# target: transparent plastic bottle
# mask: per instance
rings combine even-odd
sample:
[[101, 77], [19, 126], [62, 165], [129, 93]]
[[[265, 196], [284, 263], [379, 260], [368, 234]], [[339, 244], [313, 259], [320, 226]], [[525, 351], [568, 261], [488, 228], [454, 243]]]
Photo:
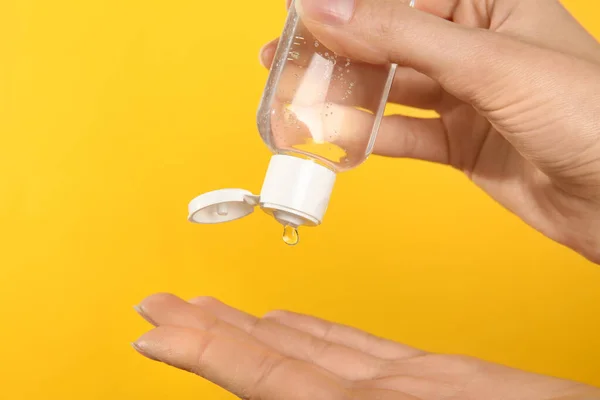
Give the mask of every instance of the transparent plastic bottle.
[[339, 56], [320, 43], [305, 27], [292, 4], [278, 47], [258, 111], [257, 122], [261, 137], [273, 153], [260, 195], [241, 189], [226, 189], [207, 193], [193, 200], [189, 206], [189, 221], [205, 224], [231, 221], [249, 215], [257, 205], [284, 226], [284, 241], [290, 245], [298, 242], [297, 228], [301, 226], [316, 226], [321, 224], [327, 208], [337, 173], [357, 167], [371, 154], [382, 119], [397, 65], [370, 65]]

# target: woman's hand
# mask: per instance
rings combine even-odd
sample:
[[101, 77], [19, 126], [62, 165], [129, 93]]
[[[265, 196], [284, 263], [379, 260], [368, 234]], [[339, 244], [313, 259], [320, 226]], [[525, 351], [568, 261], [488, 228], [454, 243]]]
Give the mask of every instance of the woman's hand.
[[[557, 0], [416, 0], [416, 10], [399, 0], [296, 0], [296, 6], [307, 29], [329, 48], [340, 54], [369, 63], [396, 63], [400, 66], [390, 98], [390, 102], [438, 111], [440, 119], [420, 119], [397, 116], [385, 117], [375, 151], [384, 156], [416, 158], [450, 165], [462, 171], [495, 199], [545, 235], [579, 252], [591, 260], [600, 263], [600, 46], [568, 13]], [[274, 41], [262, 50], [263, 64], [270, 65], [276, 45]]]
[[204, 377], [243, 399], [278, 400], [406, 400], [413, 399], [428, 400], [455, 399], [518, 400], [567, 399], [600, 400], [600, 390], [576, 383], [527, 373], [465, 357], [433, 354], [373, 336], [352, 328], [334, 324], [311, 317], [281, 311], [269, 313], [264, 318], [257, 318], [210, 298], [198, 298], [188, 302], [171, 295], [161, 294], [145, 299], [137, 309], [144, 318], [157, 327], [140, 338], [133, 346], [143, 355]]

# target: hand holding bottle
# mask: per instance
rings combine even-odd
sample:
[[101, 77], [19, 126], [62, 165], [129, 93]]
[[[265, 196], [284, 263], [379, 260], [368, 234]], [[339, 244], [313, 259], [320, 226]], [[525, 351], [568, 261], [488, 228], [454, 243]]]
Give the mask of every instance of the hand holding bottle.
[[[416, 158], [450, 165], [464, 172], [496, 200], [548, 237], [573, 249], [595, 262], [600, 262], [600, 46], [556, 0], [497, 0], [493, 2], [470, 0], [417, 0], [414, 9], [399, 0], [296, 0], [296, 6], [306, 27], [318, 40], [338, 54], [371, 64], [398, 63], [399, 67], [390, 96], [390, 102], [437, 111], [440, 119], [421, 119], [390, 115], [384, 119], [374, 151], [383, 156]], [[270, 65], [276, 42], [263, 48], [263, 64]]]

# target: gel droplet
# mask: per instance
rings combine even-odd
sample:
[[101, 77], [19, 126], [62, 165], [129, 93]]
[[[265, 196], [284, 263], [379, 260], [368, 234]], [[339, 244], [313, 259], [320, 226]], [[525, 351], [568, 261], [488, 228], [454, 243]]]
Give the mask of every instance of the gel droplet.
[[283, 240], [286, 244], [290, 246], [294, 246], [298, 244], [299, 240], [299, 234], [297, 228], [288, 225], [284, 227], [283, 234]]

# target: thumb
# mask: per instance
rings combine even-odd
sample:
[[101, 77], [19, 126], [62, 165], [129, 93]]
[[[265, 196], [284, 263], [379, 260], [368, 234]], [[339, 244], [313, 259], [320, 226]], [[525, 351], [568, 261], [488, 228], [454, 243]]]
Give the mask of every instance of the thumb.
[[[339, 54], [372, 64], [394, 63], [414, 69], [436, 80], [449, 92], [462, 100], [474, 103], [482, 94], [480, 90], [506, 87], [507, 54], [515, 54], [515, 47], [525, 47], [520, 42], [483, 30], [466, 27], [410, 7], [409, 0], [295, 0], [296, 9], [308, 30], [327, 47]], [[496, 85], [499, 80], [503, 81], [501, 86]]]

